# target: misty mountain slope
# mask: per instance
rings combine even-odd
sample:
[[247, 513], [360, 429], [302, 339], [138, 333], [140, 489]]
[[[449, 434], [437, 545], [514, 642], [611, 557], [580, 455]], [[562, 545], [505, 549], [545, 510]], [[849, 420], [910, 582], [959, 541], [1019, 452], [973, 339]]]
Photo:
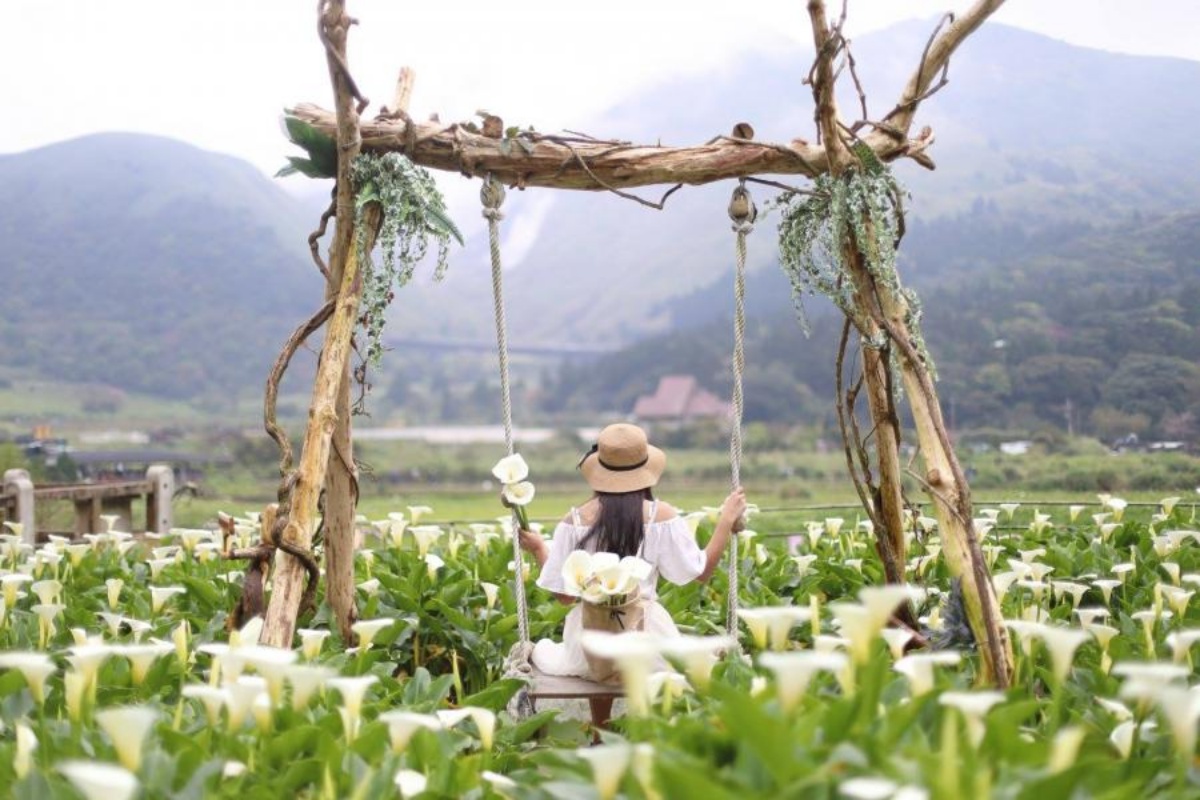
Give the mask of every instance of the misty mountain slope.
[[[958, 424], [981, 428], [1034, 430], [1048, 423], [1061, 428], [1068, 413], [1076, 430], [1106, 437], [1122, 436], [1133, 430], [1186, 441], [1200, 434], [1200, 215], [1197, 210], [1104, 227], [1081, 228], [1029, 251], [995, 249], [971, 273], [923, 286], [925, 340], [937, 366], [942, 405]], [[786, 304], [787, 284], [783, 278], [768, 271], [747, 281], [746, 419], [832, 422], [833, 366], [841, 320], [823, 300], [810, 303], [812, 336], [805, 338]], [[724, 395], [730, 391], [731, 311], [725, 291], [701, 290], [678, 303], [676, 310], [707, 322], [645, 340], [590, 363], [563, 368], [543, 395], [542, 408], [548, 412], [591, 413], [632, 409], [635, 397], [653, 390], [660, 376], [681, 373], [696, 375], [706, 386]], [[943, 229], [956, 223], [933, 223], [921, 234], [935, 242]], [[972, 223], [976, 230], [987, 229], [987, 218]]]
[[44, 376], [179, 397], [221, 394], [251, 384], [258, 388], [286, 335], [321, 302], [320, 277], [308, 259], [298, 213], [288, 195], [246, 163], [167, 139], [133, 134], [104, 134], [0, 158], [0, 264], [5, 292], [0, 293], [0, 342], [5, 366], [28, 369]]
[[[1185, 121], [1200, 118], [1200, 63], [1176, 59], [1127, 56], [1068, 45], [1039, 35], [1000, 25], [987, 25], [963, 44], [951, 63], [950, 84], [923, 105], [915, 126], [932, 125], [939, 139], [930, 152], [939, 166], [933, 173], [902, 162], [897, 171], [912, 193], [909, 211], [914, 224], [985, 211], [1028, 236], [1080, 221], [1122, 221], [1136, 212], [1152, 214], [1200, 205], [1200, 152]], [[513, 340], [618, 344], [666, 329], [666, 304], [718, 279], [732, 262], [732, 239], [725, 211], [732, 185], [683, 188], [659, 213], [604, 193], [556, 192], [541, 216], [537, 239], [507, 276], [506, 287]], [[782, 141], [813, 134], [811, 94], [801, 82], [812, 59], [806, 51], [747, 54], [719, 74], [674, 79], [613, 108], [589, 133], [674, 144], [699, 142], [748, 120], [763, 139]], [[489, 337], [490, 306], [485, 243], [477, 238], [456, 260], [471, 267], [455, 270], [444, 286], [416, 286], [394, 317], [397, 332], [440, 331], [442, 335]], [[913, 21], [860, 38], [854, 45], [871, 112], [882, 116], [915, 66], [934, 21]], [[776, 216], [761, 219], [749, 243], [751, 271], [769, 268], [776, 261]], [[518, 224], [526, 196], [550, 191], [509, 192], [506, 226]], [[905, 272], [942, 273], [940, 258], [923, 263], [909, 259]], [[845, 117], [857, 113], [853, 94], [841, 98]], [[752, 186], [760, 207], [776, 190]], [[405, 310], [436, 309], [436, 321]], [[662, 190], [642, 189], [639, 193], [656, 200]]]
[[[104, 133], [0, 158], [0, 282], [0, 344], [8, 370], [188, 397], [259, 387], [284, 337], [319, 304], [322, 286], [304, 247], [318, 213], [243, 162], [158, 137]], [[1001, 25], [987, 25], [965, 43], [951, 64], [951, 84], [923, 105], [916, 124], [934, 126], [936, 173], [902, 162], [897, 171], [910, 189], [909, 234], [900, 250], [904, 279], [925, 292], [944, 285], [967, 292], [977, 279], [980, 292], [997, 279], [996, 252], [1037, 280], [1041, 270], [1063, 270], [1063, 261], [1043, 257], [1061, 241], [1175, 211], [1200, 208], [1200, 153], [1189, 122], [1200, 117], [1200, 64], [1176, 59], [1135, 57], [1088, 50]], [[700, 326], [730, 306], [734, 241], [725, 212], [733, 181], [682, 189], [660, 213], [602, 192], [510, 191], [503, 221], [506, 299], [512, 344], [620, 346], [685, 325]], [[802, 82], [811, 58], [801, 47], [786, 51], [774, 46], [741, 57], [716, 74], [674, 78], [630, 97], [588, 128], [592, 134], [672, 144], [699, 143], [743, 120], [754, 125], [760, 138], [777, 141], [812, 135], [811, 95]], [[479, 232], [452, 254], [449, 278], [434, 286], [423, 269], [414, 285], [398, 293], [388, 328], [395, 338], [493, 339], [487, 238], [472, 208], [457, 220]], [[863, 37], [854, 44], [873, 114], [883, 115], [918, 60], [934, 21], [925, 19]], [[749, 269], [767, 304], [785, 311], [790, 289], [777, 270], [777, 216], [763, 215], [749, 239]], [[421, 377], [421, 358], [384, 364], [382, 384]], [[776, 190], [756, 185], [752, 190], [761, 208]], [[853, 95], [844, 95], [845, 115], [853, 116]], [[638, 192], [657, 200], [663, 187]], [[291, 147], [280, 137], [280, 161]]]

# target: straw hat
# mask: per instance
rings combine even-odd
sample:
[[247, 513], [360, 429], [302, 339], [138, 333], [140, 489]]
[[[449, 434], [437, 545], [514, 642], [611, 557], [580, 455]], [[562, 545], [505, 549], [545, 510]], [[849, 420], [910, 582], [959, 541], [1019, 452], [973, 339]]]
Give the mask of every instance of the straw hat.
[[666, 457], [661, 449], [648, 444], [646, 433], [639, 427], [631, 424], [617, 423], [606, 427], [600, 432], [597, 442], [580, 462], [579, 467], [586, 481], [594, 491], [609, 493], [622, 493], [642, 490], [656, 485], [665, 467]]

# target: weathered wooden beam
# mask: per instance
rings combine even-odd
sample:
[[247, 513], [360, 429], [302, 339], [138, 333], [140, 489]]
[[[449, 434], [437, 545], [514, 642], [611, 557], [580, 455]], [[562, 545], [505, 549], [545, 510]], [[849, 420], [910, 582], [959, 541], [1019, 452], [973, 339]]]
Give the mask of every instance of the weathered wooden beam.
[[[577, 136], [523, 135], [529, 150], [517, 143], [470, 130], [465, 123], [446, 124], [383, 118], [361, 123], [363, 152], [404, 152], [415, 164], [480, 177], [490, 174], [508, 185], [583, 190], [621, 189], [661, 184], [700, 184], [756, 174], [800, 174], [812, 177], [826, 171], [824, 149], [798, 140], [788, 145], [754, 141], [721, 136], [709, 143], [686, 148], [589, 139]], [[302, 104], [286, 111], [328, 135], [336, 136], [335, 114], [311, 104]], [[410, 138], [409, 124], [415, 128]]]
[[[507, 185], [597, 191], [673, 184], [696, 185], [755, 175], [801, 175], [812, 177], [830, 171], [825, 147], [798, 138], [784, 145], [725, 136], [694, 146], [645, 145], [573, 135], [521, 134], [528, 147], [502, 138], [503, 123], [484, 125], [482, 131], [473, 124], [410, 120], [406, 115], [385, 114], [375, 120], [361, 122], [361, 147], [364, 152], [404, 152], [415, 164], [480, 177], [490, 174]], [[958, 46], [1003, 4], [1004, 0], [979, 0], [970, 9], [935, 32], [893, 110], [860, 138], [886, 163], [909, 156], [931, 169], [933, 165], [924, 152], [933, 139], [928, 128], [914, 138], [908, 137], [918, 106], [942, 84], [934, 84]], [[330, 136], [337, 137], [336, 114], [311, 104], [300, 104], [286, 111]]]

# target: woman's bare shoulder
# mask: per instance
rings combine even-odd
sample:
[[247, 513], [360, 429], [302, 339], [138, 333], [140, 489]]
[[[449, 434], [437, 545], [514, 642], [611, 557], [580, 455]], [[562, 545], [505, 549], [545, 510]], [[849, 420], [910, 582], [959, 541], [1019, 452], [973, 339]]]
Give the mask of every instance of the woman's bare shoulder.
[[575, 514], [576, 512], [581, 523], [585, 525], [590, 525], [594, 520], [599, 509], [599, 504], [597, 498], [593, 497], [567, 511], [562, 520], [562, 522], [569, 524], [575, 524]]
[[678, 511], [667, 502], [659, 500], [657, 507], [654, 522], [664, 522], [679, 517]]

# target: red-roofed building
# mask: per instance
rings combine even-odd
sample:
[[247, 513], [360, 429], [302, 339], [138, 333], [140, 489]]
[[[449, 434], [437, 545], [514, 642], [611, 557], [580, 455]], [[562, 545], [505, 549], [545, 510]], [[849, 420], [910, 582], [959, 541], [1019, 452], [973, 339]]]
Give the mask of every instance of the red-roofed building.
[[689, 375], [670, 375], [661, 377], [656, 392], [638, 397], [632, 414], [637, 421], [654, 422], [683, 423], [700, 419], [728, 420], [732, 412], [732, 405], [700, 386], [696, 378]]

